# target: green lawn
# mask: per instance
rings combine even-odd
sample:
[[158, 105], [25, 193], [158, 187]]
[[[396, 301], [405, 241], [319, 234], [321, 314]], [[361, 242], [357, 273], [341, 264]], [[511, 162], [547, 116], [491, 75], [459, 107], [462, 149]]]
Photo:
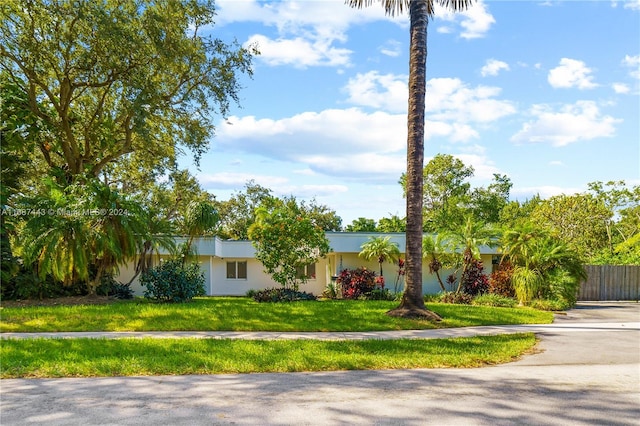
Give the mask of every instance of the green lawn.
[[462, 367], [475, 367], [512, 361], [531, 349], [537, 340], [532, 333], [450, 339], [418, 340], [315, 341], [301, 340], [256, 341], [205, 339], [54, 339], [3, 340], [0, 349], [1, 368], [0, 377], [5, 378], [83, 377], [102, 376], [165, 375], [309, 371]]
[[155, 304], [142, 299], [118, 302], [108, 305], [42, 306], [0, 309], [0, 332], [108, 331], [307, 331], [367, 331], [444, 328], [487, 325], [549, 323], [553, 321], [553, 313], [524, 308], [500, 308], [477, 306], [441, 304], [427, 304], [428, 308], [440, 314], [445, 320], [436, 324], [424, 321], [402, 319], [386, 316], [385, 312], [397, 306], [398, 302], [388, 301], [329, 301], [281, 303], [259, 303], [247, 298], [211, 297], [196, 299], [186, 304]]

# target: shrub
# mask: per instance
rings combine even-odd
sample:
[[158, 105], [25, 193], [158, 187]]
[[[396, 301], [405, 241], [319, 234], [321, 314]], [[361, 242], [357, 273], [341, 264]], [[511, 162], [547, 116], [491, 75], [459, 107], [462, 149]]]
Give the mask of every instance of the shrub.
[[338, 291], [336, 283], [332, 282], [329, 282], [326, 286], [322, 294], [322, 297], [329, 299], [336, 299], [338, 296]]
[[460, 304], [471, 304], [473, 297], [468, 294], [460, 292], [441, 292], [436, 296], [434, 301], [439, 303]]
[[302, 292], [291, 289], [278, 287], [280, 288], [271, 288], [258, 291], [255, 291], [252, 297], [256, 302], [283, 302], [302, 301], [317, 300], [316, 296], [310, 293]]
[[555, 269], [547, 274], [547, 280], [546, 285], [542, 292], [544, 298], [558, 301], [562, 306], [566, 306], [567, 309], [576, 305], [577, 297], [580, 287], [580, 281], [566, 271], [559, 269]]
[[563, 301], [559, 300], [545, 299], [534, 299], [529, 302], [529, 306], [535, 309], [547, 311], [563, 311], [571, 308], [572, 306]]
[[375, 272], [362, 267], [352, 270], [346, 269], [341, 272], [337, 279], [337, 283], [341, 285], [343, 298], [348, 299], [357, 299], [372, 292], [376, 286], [375, 280], [376, 276]]
[[463, 292], [473, 296], [480, 294], [488, 293], [489, 283], [488, 277], [484, 273], [484, 268], [481, 261], [473, 259], [463, 273], [461, 278], [462, 284], [462, 290]]
[[115, 279], [111, 273], [106, 273], [102, 276], [100, 284], [96, 289], [96, 293], [100, 295], [112, 296], [118, 299], [133, 299], [134, 292], [128, 284], [124, 284], [119, 282]]
[[370, 293], [364, 294], [360, 297], [363, 300], [395, 300], [396, 296], [391, 292], [387, 289], [378, 288], [371, 291]]
[[492, 273], [489, 277], [489, 293], [507, 297], [515, 297], [515, 291], [511, 279], [513, 272], [513, 266], [510, 262], [506, 261], [505, 262], [501, 262], [497, 270]]
[[190, 300], [194, 297], [204, 295], [204, 276], [201, 271], [199, 265], [194, 263], [182, 267], [182, 260], [169, 260], [156, 267], [152, 268], [141, 275], [140, 280], [141, 285], [146, 287], [144, 294], [145, 298], [163, 302], [185, 302]]
[[513, 307], [517, 306], [518, 302], [513, 298], [503, 296], [496, 294], [484, 294], [475, 297], [472, 301], [472, 304], [478, 306], [504, 307]]

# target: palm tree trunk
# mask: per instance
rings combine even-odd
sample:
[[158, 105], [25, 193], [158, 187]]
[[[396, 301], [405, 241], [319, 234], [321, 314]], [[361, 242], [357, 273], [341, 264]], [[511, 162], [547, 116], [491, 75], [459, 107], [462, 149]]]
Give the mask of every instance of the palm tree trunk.
[[428, 0], [412, 0], [409, 7], [410, 21], [410, 61], [409, 84], [406, 196], [407, 200], [406, 253], [406, 270], [405, 291], [400, 305], [387, 313], [392, 316], [413, 317], [424, 317], [435, 320], [441, 319], [437, 314], [426, 310], [422, 293], [422, 246], [423, 224], [423, 175], [424, 153], [424, 130], [426, 83], [427, 33], [427, 27], [429, 15], [429, 7]]

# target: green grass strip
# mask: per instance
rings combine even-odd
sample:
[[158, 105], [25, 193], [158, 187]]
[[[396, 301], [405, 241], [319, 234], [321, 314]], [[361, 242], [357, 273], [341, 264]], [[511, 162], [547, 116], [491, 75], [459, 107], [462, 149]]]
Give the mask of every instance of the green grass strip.
[[442, 368], [450, 367], [465, 368], [513, 361], [534, 346], [536, 339], [532, 333], [448, 339], [420, 339], [342, 341], [283, 340], [267, 341], [250, 341], [223, 339], [90, 339], [53, 339], [3, 340], [0, 348], [1, 378], [32, 378], [206, 374], [387, 369]]
[[387, 301], [328, 301], [281, 303], [259, 303], [247, 298], [214, 297], [210, 298], [200, 298], [184, 304], [155, 304], [142, 299], [119, 302], [109, 305], [47, 306], [0, 308], [0, 332], [108, 331], [309, 331], [371, 331], [444, 328], [471, 326], [514, 324], [533, 324], [552, 323], [553, 313], [527, 308], [500, 308], [480, 306], [441, 304], [428, 304], [428, 308], [439, 314], [445, 319], [436, 325], [430, 322], [389, 317], [384, 313], [397, 306], [399, 302]]

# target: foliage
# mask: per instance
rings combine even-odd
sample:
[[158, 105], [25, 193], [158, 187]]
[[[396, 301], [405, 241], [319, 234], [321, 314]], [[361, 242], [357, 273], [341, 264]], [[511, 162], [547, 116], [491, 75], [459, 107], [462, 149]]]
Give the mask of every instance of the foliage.
[[334, 299], [338, 298], [338, 294], [339, 295], [337, 286], [335, 282], [331, 281], [326, 286], [322, 294], [322, 297], [325, 298], [330, 299]]
[[357, 299], [362, 296], [366, 296], [374, 290], [376, 286], [375, 280], [376, 276], [374, 271], [369, 270], [365, 267], [361, 267], [353, 270], [345, 269], [338, 275], [337, 282], [341, 287], [342, 292], [342, 297], [346, 299]]
[[281, 288], [272, 288], [256, 291], [251, 296], [256, 302], [282, 302], [303, 301], [318, 300], [313, 294], [280, 287]]
[[389, 233], [400, 232], [406, 232], [406, 219], [400, 217], [396, 215], [391, 215], [393, 216], [381, 218], [378, 222], [376, 230], [379, 232]]
[[514, 298], [510, 297], [503, 296], [498, 294], [487, 293], [474, 297], [471, 303], [476, 306], [486, 306], [497, 307], [514, 308], [518, 303]]
[[215, 12], [212, 2], [177, 1], [169, 3], [130, 0], [101, 2], [66, 0], [51, 2], [27, 2], [8, 0], [3, 2], [0, 26], [0, 65], [29, 97], [28, 108], [49, 126], [54, 137], [34, 140], [38, 153], [49, 169], [60, 171], [67, 178], [77, 176], [98, 176], [108, 164], [123, 158], [136, 157], [148, 165], [150, 171], [174, 165], [181, 146], [191, 149], [197, 161], [206, 148], [213, 129], [212, 113], [217, 112], [224, 116], [229, 110], [231, 101], [238, 101], [239, 82], [237, 74], [251, 72], [252, 47], [244, 48], [204, 35], [203, 27], [213, 24]]
[[525, 304], [535, 297], [541, 295], [552, 295], [568, 302], [575, 301], [580, 282], [587, 278], [582, 258], [565, 244], [545, 231], [530, 225], [524, 225], [505, 232], [502, 239], [504, 256], [513, 266], [512, 283], [520, 303]]
[[220, 216], [220, 228], [217, 234], [222, 238], [240, 240], [249, 240], [249, 228], [252, 226], [256, 219], [255, 213], [259, 206], [269, 204], [275, 197], [270, 189], [261, 186], [250, 180], [245, 185], [244, 191], [235, 192], [227, 201], [216, 202], [216, 207]]
[[471, 295], [464, 293], [459, 292], [442, 292], [437, 294], [434, 299], [433, 302], [452, 304], [471, 304], [473, 299]]
[[389, 236], [384, 237], [371, 237], [361, 246], [361, 250], [358, 256], [368, 261], [374, 259], [380, 264], [380, 276], [383, 277], [383, 269], [382, 267], [383, 263], [387, 261], [393, 263], [397, 261], [400, 257], [400, 251], [397, 243], [392, 243]]
[[505, 297], [515, 297], [515, 292], [511, 279], [513, 272], [513, 267], [510, 262], [506, 261], [501, 262], [496, 270], [489, 275], [489, 293]]
[[273, 279], [284, 287], [297, 291], [300, 283], [305, 284], [308, 277], [298, 275], [299, 268], [316, 262], [318, 258], [323, 257], [331, 250], [324, 231], [311, 220], [303, 211], [294, 198], [282, 200], [274, 200], [273, 205], [260, 207], [256, 212], [257, 220], [249, 230], [249, 235], [256, 250], [255, 257], [263, 264], [265, 271], [271, 275]]
[[149, 299], [161, 302], [173, 302], [178, 303], [190, 301], [193, 297], [200, 296], [205, 294], [204, 284], [205, 280], [198, 264], [194, 263], [184, 266], [180, 260], [173, 259], [163, 262], [162, 264], [147, 271], [140, 276], [140, 284], [145, 287], [144, 296]]
[[[24, 199], [22, 208], [30, 213], [27, 218], [19, 240], [25, 265], [36, 264], [41, 277], [49, 274], [67, 286], [79, 281], [86, 281], [89, 294], [94, 294], [103, 274], [114, 271], [119, 265], [135, 257], [146, 238], [146, 231], [144, 213], [136, 202], [96, 180], [71, 184], [63, 187], [50, 180], [45, 180], [48, 187], [48, 193], [29, 199]], [[96, 272], [90, 278], [89, 271], [93, 266]]]
[[484, 272], [484, 268], [482, 262], [474, 259], [470, 263], [461, 276], [461, 283], [462, 291], [472, 296], [483, 294], [488, 292], [489, 288], [489, 282], [488, 278]]
[[133, 289], [131, 289], [130, 284], [124, 284], [119, 282], [115, 279], [111, 273], [108, 273], [103, 275], [101, 282], [97, 290], [97, 294], [102, 295], [111, 296], [117, 299], [127, 300], [128, 299], [133, 299], [134, 295]]
[[364, 300], [388, 300], [386, 301], [396, 300], [396, 295], [385, 288], [376, 288], [369, 293], [361, 296], [360, 298]]
[[0, 281], [0, 299], [6, 300], [44, 299], [62, 296], [69, 288], [63, 289], [51, 276], [39, 277], [32, 269], [28, 268], [22, 267], [7, 280]]
[[351, 224], [347, 225], [345, 228], [345, 232], [376, 232], [376, 222], [372, 219], [362, 217], [358, 217], [360, 218], [353, 220]]
[[564, 301], [556, 299], [545, 299], [537, 298], [530, 301], [529, 305], [531, 308], [543, 311], [564, 311], [572, 308], [574, 306]]
[[590, 194], [575, 194], [573, 195], [558, 195], [542, 201], [531, 214], [530, 220], [533, 225], [543, 229], [547, 229], [566, 244], [579, 255], [584, 258], [588, 258], [607, 248], [607, 224], [613, 214], [612, 210], [607, 209], [603, 202]]
[[189, 204], [185, 215], [183, 228], [187, 231], [188, 239], [181, 249], [182, 261], [183, 267], [189, 255], [198, 253], [192, 253], [192, 244], [195, 237], [204, 235], [215, 228], [219, 221], [219, 216], [217, 211], [213, 205], [207, 201], [194, 201]]

